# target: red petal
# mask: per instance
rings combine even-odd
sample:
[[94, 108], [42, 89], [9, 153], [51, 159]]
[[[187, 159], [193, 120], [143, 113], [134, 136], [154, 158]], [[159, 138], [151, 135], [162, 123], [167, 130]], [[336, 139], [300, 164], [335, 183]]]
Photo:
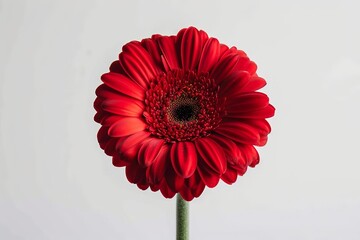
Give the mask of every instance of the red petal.
[[228, 46], [224, 44], [220, 44], [220, 59], [222, 59], [225, 55], [229, 54], [229, 48]]
[[176, 174], [176, 172], [170, 167], [169, 167], [167, 172], [165, 176], [166, 181], [171, 190], [175, 192], [179, 192], [182, 187], [183, 187], [184, 183], [184, 178]]
[[257, 65], [254, 62], [250, 61], [248, 57], [240, 57], [238, 62], [236, 66], [236, 69], [241, 71], [241, 70], [249, 72], [250, 75], [256, 74], [255, 73], [257, 69]]
[[150, 184], [150, 187], [153, 192], [155, 192], [159, 190], [160, 188], [160, 184]]
[[236, 165], [246, 167], [247, 165], [246, 159], [244, 157], [242, 153], [236, 143], [229, 139], [213, 134], [209, 137], [215, 140], [222, 148], [225, 154], [227, 162], [231, 165]]
[[263, 93], [257, 92], [253, 92], [251, 93], [247, 93], [229, 98], [227, 104], [226, 109], [227, 107], [227, 112], [230, 114], [234, 113], [234, 114], [243, 112], [247, 112], [256, 110], [264, 108], [269, 105], [269, 99], [267, 95]]
[[121, 158], [119, 154], [115, 154], [112, 159], [112, 161], [113, 165], [117, 167], [122, 167], [127, 166], [131, 163], [125, 160], [126, 159]]
[[114, 124], [118, 121], [122, 119], [123, 117], [124, 119], [124, 117], [117, 115], [106, 114], [102, 119], [101, 124], [104, 126], [109, 126], [109, 127]]
[[118, 73], [123, 74], [125, 73], [120, 64], [118, 60], [115, 61], [111, 64], [109, 68], [110, 72]]
[[159, 38], [158, 41], [160, 48], [163, 54], [167, 64], [170, 69], [179, 69], [179, 63], [177, 53], [175, 46], [175, 37], [173, 36], [169, 37], [165, 36]]
[[109, 137], [108, 132], [109, 127], [105, 126], [102, 126], [99, 130], [97, 134], [97, 137], [99, 144], [102, 149], [105, 149], [105, 147], [108, 142], [111, 138]]
[[119, 140], [116, 146], [117, 151], [122, 152], [126, 151], [126, 150], [131, 148], [141, 143], [145, 140], [150, 136], [150, 133], [145, 131], [141, 131], [132, 135], [119, 139]]
[[181, 54], [182, 68], [185, 70], [195, 70], [197, 67], [199, 62], [200, 56], [202, 49], [202, 44], [199, 32], [196, 28], [192, 27], [188, 27], [184, 33], [181, 43]]
[[231, 74], [225, 79], [221, 82], [220, 86], [220, 90], [219, 93], [220, 97], [225, 97], [228, 99], [235, 95], [240, 93], [243, 87], [249, 83], [250, 77], [249, 73], [245, 71], [236, 71]]
[[248, 165], [251, 167], [255, 167], [260, 161], [260, 157], [256, 149], [254, 148], [256, 147], [251, 146], [251, 147], [253, 151], [253, 157], [251, 163]]
[[245, 168], [237, 168], [235, 165], [234, 169], [236, 169], [237, 173], [239, 176], [243, 176], [246, 172], [247, 171], [247, 167]]
[[171, 152], [171, 162], [174, 169], [177, 174], [184, 178], [187, 178], [191, 176], [195, 172], [197, 165], [197, 153], [194, 144], [191, 142], [177, 142], [172, 145]]
[[186, 185], [190, 188], [192, 193], [194, 197], [199, 197], [204, 190], [205, 186], [205, 185], [202, 180], [198, 172], [199, 171], [195, 171], [195, 172], [190, 178], [186, 179]]
[[249, 81], [241, 90], [243, 92], [251, 92], [256, 91], [260, 89], [266, 85], [266, 81], [262, 78], [261, 77], [253, 76]]
[[142, 143], [139, 144], [134, 146], [130, 148], [124, 149], [124, 151], [120, 152], [120, 157], [129, 162], [130, 163], [135, 161], [136, 163], [137, 161], [137, 157], [140, 146], [141, 148]]
[[220, 146], [214, 141], [212, 139], [208, 138], [199, 138], [195, 143], [197, 151], [206, 164], [214, 171], [219, 174], [223, 174], [226, 170], [226, 161], [224, 153]]
[[143, 104], [142, 104], [137, 101], [130, 101], [132, 100], [126, 97], [121, 97], [123, 98], [104, 100], [102, 103], [102, 107], [105, 111], [119, 115], [123, 116], [134, 117], [138, 117], [142, 116], [143, 110]]
[[173, 196], [177, 193], [175, 191], [171, 190], [166, 181], [165, 180], [164, 178], [160, 187], [160, 190], [161, 192], [165, 198], [170, 198], [175, 197]]
[[142, 179], [145, 175], [145, 169], [140, 167], [136, 161], [135, 160], [132, 164], [128, 165], [125, 169], [126, 176], [129, 182], [132, 183], [137, 183], [142, 180]]
[[[99, 112], [104, 110], [106, 109], [103, 108], [110, 108], [105, 111], [111, 112], [116, 114], [118, 110], [119, 111], [123, 111], [127, 108], [126, 112], [133, 112], [136, 110], [140, 110], [135, 112], [139, 112], [143, 113], [144, 106], [143, 102], [140, 101], [131, 97], [124, 95], [118, 92], [117, 92], [104, 84], [101, 84], [96, 91], [96, 95], [99, 97], [95, 100], [94, 104], [94, 108]], [[129, 107], [133, 105], [137, 105], [132, 107]], [[138, 117], [138, 114], [134, 115]], [[105, 107], [104, 106], [104, 101], [105, 103]], [[141, 110], [138, 109], [140, 108]]]
[[186, 186], [185, 186], [180, 190], [180, 194], [183, 199], [187, 201], [189, 201], [193, 200], [194, 197], [191, 191], [191, 189]]
[[102, 110], [101, 105], [104, 99], [99, 97], [97, 97], [94, 102], [93, 105], [93, 106], [96, 111], [100, 111]]
[[255, 128], [259, 131], [260, 135], [268, 135], [271, 131], [271, 127], [269, 123], [264, 119], [245, 119], [244, 121], [245, 123], [250, 125]]
[[115, 147], [117, 140], [116, 138], [111, 138], [110, 141], [108, 141], [106, 145], [104, 150], [105, 154], [107, 154], [109, 156], [113, 156], [115, 152]]
[[[100, 101], [110, 100], [114, 100], [127, 101], [132, 102], [136, 104], [142, 108], [144, 108], [144, 106], [143, 101], [140, 101], [131, 97], [125, 95], [118, 92], [104, 84], [101, 84], [96, 90], [96, 95], [102, 100]], [[99, 107], [101, 107], [101, 103], [100, 102]]]
[[94, 117], [94, 121], [98, 123], [101, 123], [106, 114], [104, 113], [106, 112], [101, 111], [99, 112], [97, 112]]
[[201, 43], [201, 46], [205, 46], [204, 45], [209, 38], [206, 32], [202, 30], [199, 30], [200, 39]]
[[218, 183], [220, 178], [219, 174], [216, 173], [207, 168], [200, 160], [199, 162], [197, 170], [201, 178], [205, 185], [211, 188], [215, 187]]
[[257, 144], [259, 143], [260, 137], [259, 133], [257, 130], [250, 126], [241, 122], [224, 122], [220, 124], [220, 126], [214, 131], [217, 133], [229, 138], [234, 141], [247, 144], [253, 144], [251, 145]]
[[206, 73], [206, 72], [210, 72], [212, 68], [217, 62], [219, 58], [220, 54], [220, 45], [218, 40], [214, 38], [210, 38], [205, 44], [204, 49], [203, 49], [199, 64], [198, 71]]
[[221, 179], [228, 184], [232, 184], [232, 183], [236, 182], [237, 178], [237, 174], [238, 175], [236, 170], [230, 167], [229, 167], [225, 173], [221, 176]]
[[153, 34], [151, 37], [151, 39], [155, 40], [155, 41], [159, 38], [163, 36], [160, 34]]
[[138, 155], [138, 159], [140, 166], [147, 167], [151, 165], [158, 155], [160, 150], [162, 146], [165, 142], [163, 139], [153, 138], [149, 138], [151, 139], [147, 139], [146, 142], [143, 143], [139, 150]]
[[141, 87], [131, 80], [125, 76], [121, 74], [113, 73], [110, 72], [102, 75], [101, 79], [106, 85], [115, 90], [121, 93], [134, 98], [142, 101], [144, 98], [145, 92]]
[[123, 117], [125, 118], [122, 118], [116, 122], [110, 127], [108, 132], [109, 136], [114, 137], [121, 137], [126, 136], [142, 131], [146, 128], [146, 125], [141, 119], [128, 117]]
[[246, 53], [244, 51], [240, 50], [236, 50], [236, 51], [240, 58], [241, 57], [247, 57]]
[[119, 54], [119, 59], [122, 66], [125, 69], [126, 75], [140, 86], [145, 89], [147, 89], [150, 79], [154, 79], [147, 76], [147, 71], [139, 61], [136, 57], [128, 53], [123, 52]]
[[138, 188], [140, 188], [142, 190], [146, 190], [149, 186], [149, 184], [147, 183], [137, 183]]
[[161, 52], [159, 47], [155, 39], [151, 39], [147, 38], [148, 39], [143, 39], [141, 42], [142, 46], [147, 50], [154, 61], [158, 67], [161, 67]]
[[96, 113], [94, 117], [94, 121], [98, 123], [101, 123], [108, 114], [106, 112], [102, 111], [101, 111], [97, 113]]
[[146, 88], [150, 80], [154, 79], [158, 75], [158, 70], [155, 63], [152, 59], [149, 53], [141, 46], [140, 42], [134, 41], [127, 44], [123, 46], [123, 52], [119, 56], [120, 63], [123, 68], [128, 75], [135, 81], [145, 88]]
[[214, 67], [212, 71], [211, 75], [215, 80], [217, 84], [221, 83], [227, 77], [231, 74], [234, 68], [238, 61], [239, 57], [237, 54], [233, 53], [227, 55], [221, 59], [220, 60]]
[[159, 152], [159, 153], [153, 162], [148, 168], [146, 174], [146, 176], [149, 182], [153, 184], [157, 184], [160, 183], [164, 176], [167, 170], [169, 161], [168, 162], [170, 148], [169, 145], [165, 144], [166, 145], [163, 145]]
[[245, 157], [247, 160], [247, 162], [250, 167], [254, 167], [258, 164], [260, 159], [257, 151], [254, 146], [248, 145], [240, 145], [239, 147], [243, 153]]
[[186, 33], [187, 28], [182, 28], [184, 29], [181, 29], [178, 33], [175, 38], [175, 46], [179, 57], [181, 54], [181, 49], [182, 39], [184, 35], [185, 31]]
[[231, 118], [254, 119], [270, 118], [270, 117], [274, 116], [275, 110], [275, 109], [270, 103], [269, 105], [263, 108], [259, 109], [251, 110], [253, 111], [243, 112], [239, 111], [231, 113], [227, 117]]
[[258, 144], [256, 145], [258, 146], [262, 146], [266, 145], [266, 144], [268, 140], [268, 136], [260, 136], [260, 139]]

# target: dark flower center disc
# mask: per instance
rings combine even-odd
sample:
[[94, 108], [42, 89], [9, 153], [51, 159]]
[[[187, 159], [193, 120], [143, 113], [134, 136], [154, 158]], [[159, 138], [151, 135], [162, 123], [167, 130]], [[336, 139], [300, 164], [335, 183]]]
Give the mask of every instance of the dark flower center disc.
[[169, 115], [170, 119], [181, 124], [187, 122], [191, 121], [196, 119], [199, 109], [198, 103], [193, 99], [182, 96], [183, 97], [180, 97], [170, 104], [169, 111]]
[[174, 111], [174, 116], [175, 120], [179, 121], [180, 122], [188, 121], [193, 118], [194, 114], [194, 109], [195, 107], [191, 105], [181, 105], [183, 106], [178, 106]]

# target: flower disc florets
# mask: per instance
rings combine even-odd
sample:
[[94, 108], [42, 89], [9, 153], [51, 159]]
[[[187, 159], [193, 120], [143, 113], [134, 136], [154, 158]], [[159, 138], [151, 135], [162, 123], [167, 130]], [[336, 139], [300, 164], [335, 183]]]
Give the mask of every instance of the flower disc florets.
[[209, 74], [199, 74], [192, 71], [174, 70], [160, 75], [150, 83], [150, 87], [145, 96], [145, 108], [144, 115], [148, 124], [150, 132], [154, 135], [164, 139], [168, 142], [185, 141], [191, 141], [197, 138], [208, 136], [210, 131], [217, 127], [221, 120], [222, 108], [219, 102], [218, 95], [219, 88], [215, 83], [214, 79], [210, 79]]

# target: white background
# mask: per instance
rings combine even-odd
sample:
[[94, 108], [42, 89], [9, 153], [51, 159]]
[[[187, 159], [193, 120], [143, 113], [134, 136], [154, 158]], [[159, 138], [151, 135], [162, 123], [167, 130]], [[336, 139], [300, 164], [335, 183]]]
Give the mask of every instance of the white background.
[[314, 0], [282, 1], [226, 1], [154, 0], [130, 1], [80, 0], [76, 1], [24, 0], [0, 0], [0, 239], [66, 239], [70, 240], [87, 239], [175, 239], [175, 199], [169, 200], [156, 193], [141, 190], [126, 181], [123, 169], [113, 167], [110, 159], [98, 147], [96, 136], [99, 125], [93, 122], [94, 111], [92, 106], [95, 88], [101, 83], [99, 77], [116, 57], [127, 41], [149, 37], [154, 33], [169, 35], [176, 34], [179, 29], [193, 25], [206, 31], [228, 45], [235, 45], [246, 52], [259, 66], [258, 74], [267, 79], [268, 84], [264, 89], [277, 109], [276, 115], [271, 121], [273, 129], [267, 146], [260, 149], [261, 163], [231, 186], [222, 183], [214, 189], [206, 189], [200, 198], [191, 201], [191, 239], [298, 240], [310, 239], [319, 240], [360, 240], [360, 159], [359, 154], [360, 110], [360, 6], [358, 1], [318, 1]]

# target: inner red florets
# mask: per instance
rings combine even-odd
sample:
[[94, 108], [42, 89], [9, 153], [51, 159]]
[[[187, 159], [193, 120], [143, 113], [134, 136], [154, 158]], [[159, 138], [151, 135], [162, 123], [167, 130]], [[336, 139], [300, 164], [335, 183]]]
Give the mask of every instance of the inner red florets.
[[215, 83], [214, 79], [211, 79], [208, 74], [198, 73], [192, 71], [176, 70], [172, 70], [160, 75], [150, 83], [150, 87], [146, 93], [145, 102], [145, 108], [144, 115], [148, 124], [148, 129], [152, 134], [164, 139], [168, 142], [183, 141], [189, 141], [209, 135], [211, 131], [219, 125], [223, 111], [223, 107], [218, 98], [219, 87]]

